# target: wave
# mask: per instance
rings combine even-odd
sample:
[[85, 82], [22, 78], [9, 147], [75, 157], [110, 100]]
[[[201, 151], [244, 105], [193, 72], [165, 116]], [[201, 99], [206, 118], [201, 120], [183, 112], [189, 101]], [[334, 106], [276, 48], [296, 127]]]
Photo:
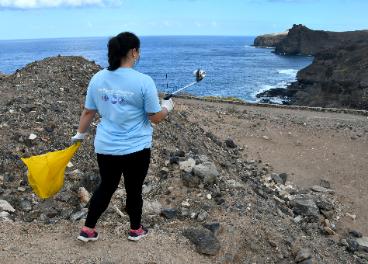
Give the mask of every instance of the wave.
[[291, 75], [296, 76], [296, 75], [298, 71], [299, 70], [289, 69], [284, 69], [286, 70], [282, 70], [278, 71], [278, 73], [283, 74]]

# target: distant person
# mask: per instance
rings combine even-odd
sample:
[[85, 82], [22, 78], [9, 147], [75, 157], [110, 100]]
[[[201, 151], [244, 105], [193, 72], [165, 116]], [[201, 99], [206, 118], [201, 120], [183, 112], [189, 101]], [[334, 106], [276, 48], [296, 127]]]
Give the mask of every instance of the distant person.
[[160, 105], [156, 87], [152, 78], [133, 69], [140, 60], [140, 39], [131, 32], [123, 32], [108, 41], [108, 68], [96, 73], [91, 80], [87, 92], [85, 107], [81, 116], [77, 133], [71, 140], [73, 144], [84, 140], [85, 134], [97, 111], [103, 117], [98, 125], [94, 144], [102, 182], [91, 198], [87, 218], [78, 239], [85, 242], [98, 240], [99, 235], [94, 229], [97, 222], [102, 213], [106, 210], [123, 174], [127, 196], [126, 203], [126, 210], [130, 218], [131, 227], [128, 239], [136, 241], [148, 234], [148, 230], [141, 225], [142, 208], [143, 204], [142, 193], [142, 186], [148, 171], [150, 160], [150, 150], [153, 130], [150, 125], [149, 120], [157, 124], [164, 120], [167, 115], [174, 107], [172, 100], [162, 100]]

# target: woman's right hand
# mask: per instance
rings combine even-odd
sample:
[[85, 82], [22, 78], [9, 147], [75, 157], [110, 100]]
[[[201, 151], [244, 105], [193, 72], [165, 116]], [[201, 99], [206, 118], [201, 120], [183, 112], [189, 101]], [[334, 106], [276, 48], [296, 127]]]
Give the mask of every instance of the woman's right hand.
[[174, 104], [171, 98], [168, 100], [166, 100], [162, 99], [161, 103], [161, 107], [165, 107], [168, 111], [169, 112], [174, 108]]

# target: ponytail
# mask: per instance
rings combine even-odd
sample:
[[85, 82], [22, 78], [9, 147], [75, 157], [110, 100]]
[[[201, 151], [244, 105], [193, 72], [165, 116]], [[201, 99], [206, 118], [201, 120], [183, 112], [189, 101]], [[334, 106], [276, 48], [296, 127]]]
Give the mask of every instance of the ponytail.
[[109, 65], [107, 69], [110, 71], [113, 71], [119, 68], [122, 59], [126, 58], [127, 55], [129, 51], [130, 50], [135, 48], [137, 51], [140, 47], [140, 41], [138, 37], [134, 34], [129, 32], [124, 32], [117, 35], [117, 36], [110, 39], [107, 45], [108, 49], [108, 61]]

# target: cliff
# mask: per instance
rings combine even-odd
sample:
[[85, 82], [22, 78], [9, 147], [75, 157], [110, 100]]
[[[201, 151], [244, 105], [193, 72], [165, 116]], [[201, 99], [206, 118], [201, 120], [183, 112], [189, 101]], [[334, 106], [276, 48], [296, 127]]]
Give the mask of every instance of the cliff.
[[288, 88], [289, 92], [295, 93], [289, 104], [324, 107], [343, 108], [368, 109], [368, 41], [346, 45], [342, 45], [332, 48], [326, 49], [317, 53], [316, 54], [312, 64], [299, 71], [297, 75], [297, 82], [291, 84]]
[[312, 30], [302, 25], [296, 25], [294, 24], [285, 38], [282, 39], [276, 46], [274, 53], [278, 54], [295, 55], [314, 55], [319, 51], [339, 45], [347, 45], [359, 41], [368, 41], [368, 30], [355, 31], [341, 32], [332, 32], [320, 30]]
[[254, 41], [254, 45], [252, 46], [261, 47], [276, 47], [287, 35], [289, 31], [288, 29], [287, 31], [280, 33], [265, 34], [263, 35], [258, 36]]

